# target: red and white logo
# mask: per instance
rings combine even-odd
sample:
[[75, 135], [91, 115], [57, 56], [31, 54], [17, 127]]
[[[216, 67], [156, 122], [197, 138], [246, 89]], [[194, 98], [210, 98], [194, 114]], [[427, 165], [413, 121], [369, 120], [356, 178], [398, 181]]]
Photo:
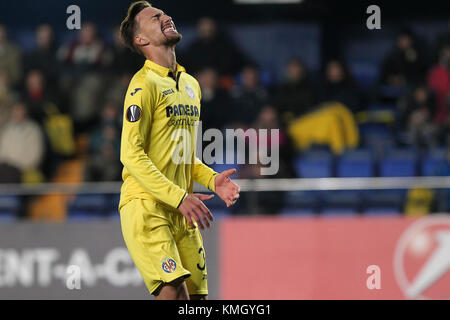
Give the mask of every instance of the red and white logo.
[[443, 215], [437, 215], [419, 219], [410, 225], [402, 234], [397, 244], [394, 255], [394, 273], [397, 281], [406, 298], [411, 299], [450, 299], [450, 217]]

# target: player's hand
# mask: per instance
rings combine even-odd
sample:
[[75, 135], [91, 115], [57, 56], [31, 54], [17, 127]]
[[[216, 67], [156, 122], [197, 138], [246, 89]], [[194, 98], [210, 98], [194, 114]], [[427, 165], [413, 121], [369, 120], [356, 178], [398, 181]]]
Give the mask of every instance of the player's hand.
[[195, 228], [195, 224], [193, 222], [194, 219], [201, 230], [204, 230], [204, 225], [209, 228], [210, 226], [210, 221], [212, 222], [214, 219], [209, 209], [205, 205], [202, 201], [212, 199], [215, 195], [195, 194], [188, 194], [182, 202], [178, 209], [183, 215], [191, 226]]
[[220, 173], [220, 174], [216, 176], [215, 181], [215, 193], [225, 202], [228, 207], [234, 204], [238, 200], [239, 196], [240, 187], [233, 182], [229, 177], [235, 173], [236, 173], [236, 169], [230, 169]]

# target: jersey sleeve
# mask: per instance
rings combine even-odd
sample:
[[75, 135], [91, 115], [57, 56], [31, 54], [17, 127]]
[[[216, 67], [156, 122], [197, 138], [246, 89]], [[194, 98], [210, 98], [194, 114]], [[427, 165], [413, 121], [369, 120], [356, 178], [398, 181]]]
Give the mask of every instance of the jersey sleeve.
[[156, 99], [156, 91], [149, 86], [137, 85], [135, 88], [132, 83], [126, 94], [121, 142], [120, 160], [126, 169], [147, 192], [153, 197], [175, 208], [179, 206], [187, 193], [186, 191], [168, 179], [155, 165], [145, 151], [144, 147], [149, 135], [152, 122], [152, 117]]
[[194, 159], [193, 174], [193, 180], [201, 184], [210, 190], [214, 192], [215, 192], [215, 176], [219, 174], [216, 172], [208, 166], [203, 163], [199, 158], [195, 157]]

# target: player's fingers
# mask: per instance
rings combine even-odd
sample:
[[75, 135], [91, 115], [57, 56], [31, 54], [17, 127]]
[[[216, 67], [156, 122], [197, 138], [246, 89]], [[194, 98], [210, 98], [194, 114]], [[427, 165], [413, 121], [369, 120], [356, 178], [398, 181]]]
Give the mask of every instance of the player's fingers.
[[193, 194], [194, 196], [203, 201], [205, 200], [209, 200], [213, 198], [214, 196], [213, 194], [209, 195], [203, 194]]
[[194, 219], [197, 223], [197, 224], [202, 231], [204, 228], [203, 224], [201, 220], [201, 212], [198, 208], [194, 208], [193, 213], [192, 215]]
[[206, 215], [204, 213], [201, 217], [202, 220], [204, 224], [207, 228], [211, 228], [209, 227], [211, 226], [209, 221]]
[[184, 217], [186, 218], [186, 219], [190, 225], [194, 228], [196, 228], [195, 224], [194, 224], [190, 215], [188, 215]]
[[213, 217], [212, 214], [208, 208], [204, 203], [201, 203], [200, 208], [205, 217], [209, 218], [209, 220], [213, 221]]
[[226, 177], [230, 177], [229, 176], [234, 174], [236, 171], [236, 169], [234, 168], [232, 169], [230, 169], [222, 172]]
[[210, 226], [210, 224], [207, 218], [207, 212], [209, 211], [206, 206], [202, 203], [201, 204], [197, 209], [199, 210], [196, 210], [197, 215], [202, 222], [203, 220], [204, 225], [209, 228]]

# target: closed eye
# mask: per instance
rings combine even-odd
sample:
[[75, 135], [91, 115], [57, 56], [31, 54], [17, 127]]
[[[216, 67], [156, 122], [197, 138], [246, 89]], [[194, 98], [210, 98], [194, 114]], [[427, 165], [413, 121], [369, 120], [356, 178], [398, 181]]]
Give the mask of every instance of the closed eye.
[[158, 13], [151, 17], [153, 18], [151, 19], [155, 18], [159, 19], [161, 16], [162, 14], [163, 16], [164, 12], [159, 12], [161, 13]]

